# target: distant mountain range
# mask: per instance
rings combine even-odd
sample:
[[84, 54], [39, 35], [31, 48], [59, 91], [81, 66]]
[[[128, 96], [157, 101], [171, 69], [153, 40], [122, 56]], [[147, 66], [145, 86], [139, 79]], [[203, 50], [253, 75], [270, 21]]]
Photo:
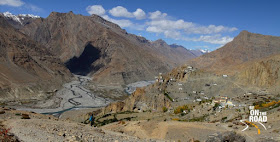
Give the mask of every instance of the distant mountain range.
[[[204, 54], [209, 53], [211, 52], [207, 49], [188, 49], [191, 53], [198, 57], [199, 56], [203, 55]], [[174, 44], [169, 45], [173, 48], [179, 48], [177, 47], [186, 48], [184, 46], [175, 44]]]

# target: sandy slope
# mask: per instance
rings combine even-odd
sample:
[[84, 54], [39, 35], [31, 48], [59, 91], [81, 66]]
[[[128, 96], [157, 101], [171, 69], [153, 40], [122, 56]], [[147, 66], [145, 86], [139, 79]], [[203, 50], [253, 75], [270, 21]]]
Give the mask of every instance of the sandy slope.
[[216, 124], [204, 123], [191, 123], [172, 121], [165, 121], [167, 122], [161, 121], [162, 122], [156, 121], [133, 121], [131, 122], [127, 122], [124, 124], [115, 123], [104, 126], [103, 128], [106, 129], [114, 131], [121, 132], [141, 138], [151, 138], [160, 139], [180, 141], [185, 141], [189, 140], [193, 138], [197, 140], [205, 140], [209, 137], [207, 136], [218, 132], [224, 132], [228, 130], [222, 128], [220, 125], [216, 126]]
[[[74, 141], [81, 141], [85, 142], [90, 141], [104, 141], [113, 142], [122, 141], [126, 142], [143, 141], [155, 141], [148, 139], [140, 139], [136, 137], [130, 136], [116, 132], [108, 131], [109, 130], [104, 130], [100, 128], [91, 127], [90, 125], [68, 121], [63, 121], [56, 118], [50, 115], [45, 115], [23, 111], [15, 110], [7, 108], [0, 108], [0, 123], [3, 128], [10, 129], [10, 135], [14, 135], [18, 140], [26, 142], [48, 142], [53, 141], [51, 142]], [[28, 115], [30, 119], [22, 119], [22, 114]], [[2, 141], [1, 137], [0, 141]]]
[[[257, 134], [257, 129], [254, 127], [249, 127], [249, 129], [243, 132], [241, 131], [246, 127], [241, 125], [235, 125], [230, 122], [228, 123], [222, 123], [192, 122], [167, 121], [150, 120], [150, 121], [145, 120], [137, 121], [125, 121], [125, 124], [119, 123], [114, 123], [103, 126], [102, 128], [107, 130], [119, 132], [134, 136], [141, 138], [151, 138], [168, 140], [177, 141], [187, 141], [191, 139], [199, 140], [200, 141], [204, 141], [211, 137], [216, 136], [221, 133], [232, 131], [234, 131], [238, 134], [245, 137], [247, 142], [254, 142], [263, 139], [272, 139], [278, 141], [280, 140], [280, 118], [279, 116], [280, 112], [276, 111], [275, 113], [267, 115], [269, 119], [268, 123], [263, 123], [267, 129], [267, 131], [258, 124], [255, 124], [260, 127], [261, 134]], [[233, 125], [230, 127], [228, 126]]]
[[82, 141], [80, 140], [87, 141], [113, 141], [117, 140], [122, 141], [140, 141], [140, 140], [134, 137], [123, 135], [125, 134], [116, 133], [108, 131], [105, 132], [100, 129], [92, 127], [88, 125], [84, 125], [84, 124], [49, 120], [34, 119], [26, 120], [19, 119], [17, 120], [10, 120], [3, 123], [8, 125], [6, 126], [12, 128], [11, 132], [15, 134], [20, 140], [27, 142], [34, 142], [63, 141]]

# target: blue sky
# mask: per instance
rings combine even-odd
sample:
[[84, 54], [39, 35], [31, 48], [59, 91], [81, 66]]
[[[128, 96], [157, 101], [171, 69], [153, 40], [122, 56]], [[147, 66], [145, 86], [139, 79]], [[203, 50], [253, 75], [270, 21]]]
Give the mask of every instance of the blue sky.
[[105, 18], [118, 24], [130, 33], [143, 36], [150, 40], [163, 39], [169, 44], [176, 43], [184, 46], [190, 49], [200, 49], [198, 48], [213, 50], [225, 44], [233, 39], [241, 30], [247, 30], [250, 32], [276, 36], [280, 36], [280, 7], [280, 3], [276, 0], [203, 0], [0, 0], [0, 12], [4, 12], [8, 11], [14, 14], [31, 14], [38, 15], [42, 17], [47, 17], [52, 11], [61, 12], [67, 12], [72, 11], [76, 14], [80, 14], [88, 16], [91, 14], [97, 14]]

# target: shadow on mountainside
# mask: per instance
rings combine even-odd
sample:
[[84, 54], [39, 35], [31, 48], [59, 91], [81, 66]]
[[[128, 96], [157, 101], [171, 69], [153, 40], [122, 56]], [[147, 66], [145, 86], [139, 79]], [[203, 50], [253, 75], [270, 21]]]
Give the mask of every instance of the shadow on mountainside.
[[84, 76], [88, 74], [89, 73], [94, 70], [98, 70], [93, 67], [92, 64], [93, 63], [101, 57], [101, 51], [93, 46], [89, 43], [90, 44], [87, 44], [82, 54], [78, 57], [75, 56], [65, 63], [66, 67], [73, 73], [78, 75], [82, 75]]

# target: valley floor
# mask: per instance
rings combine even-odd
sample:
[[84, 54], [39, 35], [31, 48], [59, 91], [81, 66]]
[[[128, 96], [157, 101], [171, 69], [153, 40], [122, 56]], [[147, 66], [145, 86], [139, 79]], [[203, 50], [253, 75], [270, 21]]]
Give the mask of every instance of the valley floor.
[[[20, 110], [30, 111], [38, 113], [48, 114], [52, 114], [58, 116], [70, 110], [84, 109], [91, 108], [100, 108], [106, 106], [110, 103], [117, 100], [116, 98], [124, 97], [124, 92], [125, 91], [129, 94], [133, 93], [137, 87], [143, 87], [151, 84], [154, 81], [141, 81], [129, 84], [125, 90], [121, 89], [120, 87], [116, 86], [109, 86], [101, 87], [99, 86], [93, 89], [88, 90], [88, 84], [91, 80], [91, 78], [86, 76], [75, 75], [76, 80], [68, 83], [64, 84], [62, 89], [56, 91], [54, 96], [47, 100], [40, 101], [25, 107], [22, 106], [14, 107]], [[112, 92], [104, 92], [104, 90], [111, 90], [109, 91], [116, 90], [123, 92], [117, 92], [117, 95], [113, 96]]]
[[38, 113], [52, 114], [59, 115], [66, 111], [73, 109], [86, 108], [98, 108], [103, 107], [109, 104], [109, 103], [113, 101], [107, 98], [99, 97], [98, 95], [94, 94], [89, 90], [84, 87], [91, 79], [91, 78], [84, 76], [74, 76], [78, 79], [69, 83], [64, 84], [62, 89], [58, 90], [52, 98], [48, 100], [41, 101], [29, 108], [17, 108], [21, 110], [32, 111]]

